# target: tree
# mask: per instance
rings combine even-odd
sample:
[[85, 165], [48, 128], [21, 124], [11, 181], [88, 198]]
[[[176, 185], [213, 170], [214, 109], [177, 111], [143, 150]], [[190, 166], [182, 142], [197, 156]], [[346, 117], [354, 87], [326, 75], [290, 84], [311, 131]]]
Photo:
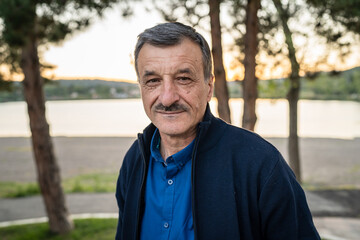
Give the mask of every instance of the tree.
[[210, 29], [212, 42], [212, 49], [214, 66], [215, 84], [215, 90], [214, 88], [215, 95], [218, 101], [218, 113], [220, 118], [227, 122], [231, 123], [231, 115], [229, 105], [229, 95], [226, 80], [225, 70], [223, 65], [222, 42], [221, 38], [220, 7], [222, 0], [198, 0], [194, 1], [180, 0], [173, 0], [169, 1], [165, 4], [161, 0], [161, 7], [156, 3], [160, 1], [153, 0], [155, 8], [160, 12], [166, 21], [177, 21], [178, 17], [182, 17], [187, 22], [194, 27], [196, 26], [200, 27], [201, 23], [204, 19], [208, 20], [208, 16], [210, 16], [210, 23], [206, 20], [206, 28], [210, 25]]
[[328, 45], [333, 45], [340, 53], [340, 57], [341, 59], [351, 53], [351, 46], [355, 43], [357, 46], [359, 42], [360, 26], [360, 0], [337, 1], [333, 0], [328, 1], [324, 0], [306, 0], [307, 5], [308, 3], [310, 13], [315, 17], [315, 32], [326, 39]]
[[[349, 33], [360, 34], [360, 9], [359, 0], [349, 1], [336, 1], [314, 0], [307, 0], [308, 8], [310, 5], [310, 12], [315, 20], [315, 24], [313, 25], [313, 29], [317, 36], [326, 38], [326, 45], [330, 46], [334, 45], [337, 52], [343, 57], [348, 55], [351, 50], [350, 46], [356, 42], [355, 37], [349, 37]], [[290, 165], [294, 171], [299, 182], [301, 182], [301, 171], [297, 130], [298, 118], [297, 119], [298, 111], [297, 104], [299, 99], [300, 83], [300, 63], [296, 56], [299, 51], [295, 48], [292, 36], [293, 31], [291, 31], [288, 24], [291, 15], [293, 17], [300, 7], [294, 2], [292, 8], [289, 1], [286, 5], [282, 4], [280, 0], [272, 0], [277, 10], [285, 38], [291, 67], [291, 72], [289, 77], [290, 81], [290, 88], [287, 97], [289, 104], [289, 137], [288, 148]], [[318, 60], [320, 63], [327, 60], [328, 52], [323, 58]], [[302, 33], [303, 36], [308, 37], [306, 33]], [[305, 68], [303, 71], [308, 73]], [[315, 67], [318, 64], [314, 63]]]
[[298, 129], [298, 105], [300, 86], [300, 77], [299, 73], [300, 69], [300, 66], [296, 58], [296, 51], [293, 43], [292, 34], [291, 30], [289, 28], [288, 23], [290, 16], [289, 12], [284, 9], [282, 4], [280, 0], [272, 0], [277, 10], [282, 26], [288, 51], [288, 57], [291, 63], [290, 86], [289, 91], [287, 97], [289, 104], [289, 137], [288, 141], [289, 163], [295, 174], [298, 181], [301, 182], [301, 178], [300, 157], [299, 152]]
[[[349, 31], [358, 34], [360, 33], [360, 0], [343, 1], [327, 0], [306, 0], [307, 4], [312, 7], [311, 11], [316, 15], [316, 28], [317, 32], [321, 35], [326, 35], [330, 41], [336, 41]], [[338, 26], [334, 28], [333, 22], [347, 29], [346, 31]], [[333, 21], [329, 21], [330, 18]]]
[[[256, 65], [260, 65], [260, 69], [267, 67], [275, 68], [279, 65], [284, 63], [284, 56], [286, 54], [291, 63], [292, 71], [290, 78], [291, 85], [287, 96], [289, 101], [290, 106], [289, 117], [290, 115], [289, 134], [289, 156], [290, 164], [298, 176], [300, 176], [300, 165], [297, 130], [297, 104], [299, 96], [299, 73], [300, 67], [295, 56], [295, 49], [292, 40], [291, 33], [287, 24], [289, 16], [280, 15], [280, 13], [277, 5], [280, 1], [273, 5], [268, 1], [262, 1], [263, 8], [260, 8], [260, 1], [250, 0], [245, 5], [239, 0], [237, 5], [233, 8], [234, 14], [232, 14], [236, 19], [233, 27], [241, 32], [245, 25], [246, 32], [236, 39], [236, 43], [239, 47], [241, 52], [245, 52], [243, 60], [245, 68], [244, 87], [244, 106], [243, 127], [250, 129], [255, 125], [256, 118], [255, 111], [255, 101], [257, 97], [257, 85], [255, 71]], [[255, 57], [258, 51], [263, 55], [265, 55], [267, 60], [271, 64], [259, 61], [255, 62]], [[279, 38], [279, 33], [284, 35], [287, 52], [284, 49], [283, 44], [275, 40]], [[240, 14], [241, 10], [246, 12], [246, 18], [242, 19]], [[252, 88], [250, 91], [246, 88], [246, 84]], [[248, 102], [248, 110], [246, 111], [246, 102]], [[251, 23], [249, 18], [253, 18]], [[279, 29], [284, 29], [282, 33]], [[273, 62], [268, 60], [273, 58]], [[250, 96], [245, 96], [249, 92]], [[281, 14], [285, 13], [284, 9]], [[252, 36], [250, 40], [248, 36]]]
[[91, 19], [98, 15], [102, 15], [104, 9], [112, 6], [117, 0], [91, 0], [85, 1], [69, 0], [65, 1], [51, 0], [0, 0], [0, 18], [2, 25], [0, 25], [0, 61], [10, 67], [12, 73], [22, 73], [24, 77], [23, 83], [24, 95], [27, 106], [30, 123], [31, 136], [34, 156], [36, 165], [38, 181], [45, 205], [51, 231], [62, 234], [70, 231], [73, 227], [73, 223], [69, 216], [61, 183], [60, 171], [55, 154], [45, 114], [45, 102], [43, 90], [44, 79], [40, 75], [45, 66], [39, 59], [39, 48], [43, 47], [50, 43], [58, 43], [74, 32], [81, 30], [89, 25]]
[[[257, 74], [259, 74], [259, 68], [257, 66], [263, 64], [256, 59], [259, 52], [265, 52], [271, 55], [276, 55], [278, 51], [271, 47], [269, 47], [269, 39], [272, 39], [277, 25], [274, 22], [272, 14], [268, 13], [268, 6], [261, 8], [261, 0], [250, 0], [246, 1], [242, 0], [232, 0], [230, 1], [230, 6], [229, 14], [233, 20], [232, 27], [228, 30], [234, 36], [234, 44], [236, 47], [236, 53], [237, 57], [234, 66], [244, 65], [244, 68], [243, 93], [244, 104], [242, 120], [242, 127], [254, 131], [255, 125], [257, 120], [256, 111], [256, 102], [258, 95], [258, 91]], [[262, 1], [266, 4], [268, 1]]]
[[260, 0], [248, 0], [246, 8], [246, 18], [245, 22], [246, 30], [244, 42], [245, 46], [245, 55], [244, 62], [245, 74], [243, 82], [243, 91], [244, 107], [242, 125], [245, 128], [254, 131], [255, 125], [257, 119], [255, 110], [256, 106], [256, 100], [258, 95], [257, 86], [257, 80], [255, 72], [256, 68], [256, 57], [258, 49], [258, 42], [257, 35], [259, 31], [259, 21], [257, 15], [258, 11], [260, 8]]
[[221, 39], [222, 35], [221, 33], [220, 14], [220, 6], [221, 0], [209, 0], [209, 11], [211, 27], [212, 49], [213, 60], [214, 64], [215, 86], [215, 95], [218, 101], [218, 109], [219, 117], [225, 121], [231, 124], [231, 118], [229, 105], [228, 100], [229, 102], [229, 95], [226, 81], [226, 77], [225, 70], [223, 64], [222, 43]]

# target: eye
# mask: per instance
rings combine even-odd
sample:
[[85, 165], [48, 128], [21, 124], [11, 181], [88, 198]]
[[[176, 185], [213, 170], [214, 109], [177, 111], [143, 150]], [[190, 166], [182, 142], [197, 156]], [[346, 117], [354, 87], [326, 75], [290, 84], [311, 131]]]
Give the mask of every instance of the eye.
[[145, 83], [146, 86], [156, 86], [160, 81], [160, 79], [158, 78], [153, 78], [146, 80]]
[[179, 76], [181, 77], [177, 77], [177, 80], [181, 83], [183, 84], [187, 84], [191, 82], [193, 80], [191, 78], [184, 76]]
[[157, 82], [160, 80], [157, 78], [152, 78], [154, 79], [150, 79], [145, 82], [147, 83], [152, 83]]

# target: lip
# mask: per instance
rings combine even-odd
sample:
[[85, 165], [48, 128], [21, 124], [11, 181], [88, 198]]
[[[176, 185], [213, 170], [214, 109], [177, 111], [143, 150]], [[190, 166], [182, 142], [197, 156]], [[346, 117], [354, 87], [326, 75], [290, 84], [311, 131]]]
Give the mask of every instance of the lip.
[[166, 111], [156, 111], [156, 113], [161, 114], [167, 116], [173, 116], [186, 112], [182, 110], [183, 111], [174, 111], [170, 112]]

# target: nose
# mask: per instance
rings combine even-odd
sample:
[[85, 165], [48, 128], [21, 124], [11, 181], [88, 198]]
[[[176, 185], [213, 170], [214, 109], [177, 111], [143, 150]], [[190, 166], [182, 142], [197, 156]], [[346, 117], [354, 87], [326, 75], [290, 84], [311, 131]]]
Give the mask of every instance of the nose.
[[165, 78], [167, 79], [163, 79], [163, 82], [160, 95], [159, 98], [160, 102], [166, 107], [168, 107], [179, 100], [179, 96], [177, 87], [173, 80], [169, 78]]

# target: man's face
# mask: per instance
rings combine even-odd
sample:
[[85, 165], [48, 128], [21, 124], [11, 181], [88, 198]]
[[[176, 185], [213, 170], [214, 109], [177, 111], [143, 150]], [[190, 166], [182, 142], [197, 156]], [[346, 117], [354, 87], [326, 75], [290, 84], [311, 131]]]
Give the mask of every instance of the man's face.
[[195, 43], [188, 39], [184, 39], [180, 44], [174, 46], [160, 47], [145, 44], [139, 52], [137, 65], [138, 69], [140, 89], [145, 112], [152, 122], [159, 130], [161, 135], [165, 135], [175, 137], [187, 138], [195, 135], [197, 124], [202, 120], [206, 107], [207, 103], [211, 98], [213, 89], [212, 78], [205, 82], [203, 67], [201, 48]]

